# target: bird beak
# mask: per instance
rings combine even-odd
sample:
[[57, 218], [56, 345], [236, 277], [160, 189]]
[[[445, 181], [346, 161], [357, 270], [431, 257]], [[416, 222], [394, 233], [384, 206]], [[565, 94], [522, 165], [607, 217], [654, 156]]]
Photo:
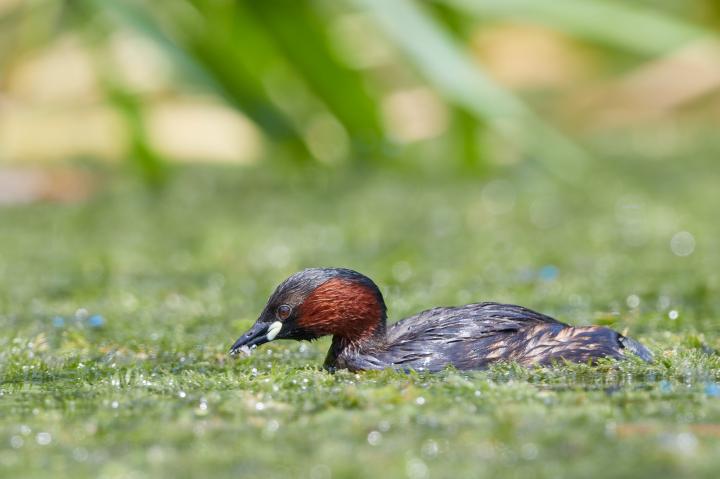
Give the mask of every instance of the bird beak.
[[281, 322], [277, 321], [270, 323], [262, 322], [258, 321], [244, 334], [234, 343], [230, 350], [230, 355], [235, 355], [241, 348], [246, 347], [248, 348], [261, 345], [271, 341], [277, 337], [281, 330], [283, 325]]

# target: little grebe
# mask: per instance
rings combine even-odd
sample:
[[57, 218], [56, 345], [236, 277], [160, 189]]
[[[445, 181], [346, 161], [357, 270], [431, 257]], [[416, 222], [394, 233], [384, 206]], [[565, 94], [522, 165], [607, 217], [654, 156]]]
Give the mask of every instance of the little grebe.
[[646, 361], [652, 361], [652, 354], [641, 344], [610, 329], [597, 326], [573, 327], [547, 316], [519, 306], [487, 302], [455, 307], [433, 308], [386, 327], [386, 307], [381, 293], [373, 281], [358, 272], [347, 269], [313, 269], [302, 270], [291, 276], [276, 288], [259, 318], [249, 331], [240, 337], [231, 348], [232, 353], [277, 339], [311, 340], [327, 335], [334, 335], [325, 363], [327, 369], [369, 370], [387, 368], [438, 371], [450, 365], [462, 370], [483, 368], [496, 361], [514, 361], [524, 365], [547, 365], [556, 361], [591, 362], [604, 357], [622, 359], [628, 350]]

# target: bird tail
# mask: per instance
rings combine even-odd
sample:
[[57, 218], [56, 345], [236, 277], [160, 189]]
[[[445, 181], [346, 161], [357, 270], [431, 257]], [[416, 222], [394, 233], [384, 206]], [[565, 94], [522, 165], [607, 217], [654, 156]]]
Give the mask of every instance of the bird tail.
[[619, 341], [624, 348], [633, 353], [642, 359], [647, 362], [652, 362], [654, 358], [653, 354], [647, 348], [637, 341], [631, 338], [622, 335], [619, 337]]

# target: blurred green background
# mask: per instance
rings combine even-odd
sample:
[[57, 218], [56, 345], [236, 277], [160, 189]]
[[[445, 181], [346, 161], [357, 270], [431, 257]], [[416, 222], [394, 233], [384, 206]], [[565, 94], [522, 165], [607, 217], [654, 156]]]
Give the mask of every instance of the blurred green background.
[[[720, 466], [720, 221], [720, 135], [720, 6], [716, 1], [494, 0], [272, 0], [0, 0], [0, 475], [78, 477], [410, 477], [716, 477]], [[533, 372], [505, 364], [484, 372], [329, 374], [319, 368], [330, 340], [307, 344], [276, 342], [245, 358], [229, 360], [227, 347], [253, 322], [275, 285], [298, 269], [314, 266], [349, 266], [371, 276], [384, 292], [392, 321], [434, 306], [493, 300], [523, 304], [573, 324], [606, 324], [641, 340], [656, 353], [657, 362], [567, 366]]]
[[578, 180], [588, 162], [619, 151], [667, 156], [693, 141], [692, 133], [715, 120], [718, 77], [717, 3], [709, 1], [676, 2], [546, 1], [523, 0], [351, 1], [76, 1], [4, 0], [0, 6], [3, 111], [0, 155], [5, 162], [56, 162], [73, 158], [129, 162], [149, 183], [165, 181], [171, 160], [276, 165], [315, 164], [336, 168], [351, 165], [386, 167], [401, 164], [414, 170], [449, 171], [486, 175], [509, 164], [537, 167], [566, 180]]

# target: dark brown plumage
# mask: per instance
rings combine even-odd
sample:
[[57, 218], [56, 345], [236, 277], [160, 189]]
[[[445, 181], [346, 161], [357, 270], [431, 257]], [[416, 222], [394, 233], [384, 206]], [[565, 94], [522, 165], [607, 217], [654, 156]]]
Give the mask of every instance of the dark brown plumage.
[[293, 275], [277, 287], [255, 325], [233, 345], [231, 352], [235, 353], [242, 348], [256, 346], [275, 339], [313, 339], [326, 335], [334, 335], [325, 363], [326, 368], [360, 370], [392, 368], [396, 369], [437, 371], [451, 365], [459, 369], [481, 369], [496, 361], [513, 361], [526, 366], [550, 364], [557, 361], [593, 362], [602, 357], [622, 359], [628, 351], [649, 362], [653, 355], [641, 344], [608, 328], [595, 326], [572, 327], [547, 316], [520, 306], [487, 302], [455, 307], [433, 308], [386, 327], [386, 309], [382, 295], [376, 285], [368, 278], [354, 271], [345, 269], [307, 269]]

